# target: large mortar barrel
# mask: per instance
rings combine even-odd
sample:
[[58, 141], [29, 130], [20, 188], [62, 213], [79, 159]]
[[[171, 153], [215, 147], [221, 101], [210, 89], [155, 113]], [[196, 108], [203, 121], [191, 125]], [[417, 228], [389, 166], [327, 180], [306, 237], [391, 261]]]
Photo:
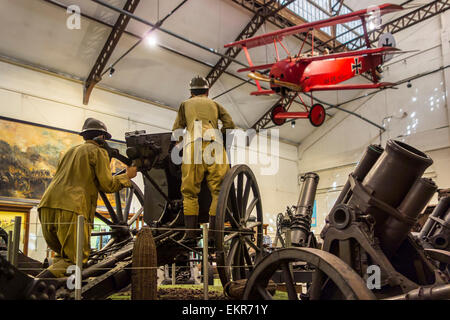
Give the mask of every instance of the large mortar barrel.
[[292, 245], [297, 246], [304, 246], [307, 242], [310, 231], [311, 220], [313, 212], [314, 203], [319, 177], [316, 173], [310, 173], [312, 172], [304, 174], [301, 178], [303, 182], [298, 201], [297, 206], [296, 212], [290, 227], [291, 229], [291, 239]]
[[[359, 162], [352, 173], [352, 174], [356, 180], [361, 182], [376, 162], [382, 153], [384, 149], [377, 145], [369, 145], [366, 150]], [[351, 182], [347, 181], [337, 199], [331, 211], [339, 204], [347, 202], [351, 195], [349, 193], [350, 187], [350, 183]]]
[[[412, 222], [416, 221], [418, 216], [427, 204], [437, 190], [437, 186], [431, 179], [421, 178], [416, 181], [398, 208], [397, 208], [403, 217], [409, 218]], [[392, 216], [389, 216], [380, 231], [379, 239], [381, 247], [388, 257], [393, 256], [404, 240], [411, 229], [412, 225], [405, 222], [406, 221], [401, 221]]]
[[[405, 143], [393, 140], [388, 140], [386, 147], [384, 151], [370, 170], [362, 182], [364, 188], [371, 191], [371, 195], [394, 208], [398, 208], [412, 186], [422, 175], [427, 167], [428, 167], [434, 162], [426, 154]], [[377, 208], [371, 208], [369, 212], [374, 218], [376, 222], [375, 229], [375, 234], [378, 235], [389, 214]], [[353, 195], [348, 202], [351, 203], [353, 199]]]

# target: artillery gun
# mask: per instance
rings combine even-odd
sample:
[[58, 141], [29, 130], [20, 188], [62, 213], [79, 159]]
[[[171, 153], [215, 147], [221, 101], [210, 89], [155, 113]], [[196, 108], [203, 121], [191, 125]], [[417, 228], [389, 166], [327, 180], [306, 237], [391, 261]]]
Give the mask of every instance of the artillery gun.
[[292, 246], [297, 247], [311, 247], [315, 248], [318, 246], [317, 241], [311, 229], [311, 222], [313, 214], [314, 203], [319, 177], [316, 173], [310, 172], [301, 176], [302, 187], [298, 199], [297, 205], [293, 206], [287, 208], [285, 213], [279, 213], [277, 216], [277, 241], [279, 238], [282, 247], [288, 247]]
[[[320, 247], [314, 234], [311, 230], [311, 225], [314, 207], [315, 198], [319, 180], [318, 173], [309, 172], [301, 176], [302, 185], [299, 195], [297, 204], [287, 208], [285, 213], [280, 213], [277, 217], [277, 234], [275, 244], [279, 238], [282, 248], [293, 248], [297, 247], [314, 248]], [[289, 265], [289, 271], [290, 277], [296, 283], [306, 283], [308, 287], [314, 271], [306, 262], [298, 261]], [[271, 279], [281, 287], [287, 282], [286, 274], [282, 266], [282, 270], [278, 270], [272, 275]]]
[[436, 265], [440, 270], [445, 271], [450, 275], [450, 260], [448, 257], [448, 253], [450, 250], [450, 194], [449, 196], [450, 189], [441, 190], [440, 194], [442, 194], [437, 205], [427, 220], [418, 234], [414, 235], [415, 239], [420, 243], [430, 257], [434, 260]]
[[[271, 293], [268, 289], [269, 280], [277, 270], [283, 270], [289, 299], [298, 300], [299, 296], [295, 280], [290, 271], [290, 265], [300, 262], [308, 264], [314, 271], [308, 291], [299, 297], [306, 299], [450, 299], [450, 289], [448, 268], [450, 253], [445, 250], [428, 249], [424, 243], [448, 230], [448, 221], [448, 202], [441, 202], [424, 228], [420, 239], [413, 236], [410, 231], [420, 213], [438, 188], [431, 179], [421, 178], [425, 170], [433, 161], [424, 153], [402, 142], [389, 140], [385, 150], [378, 146], [369, 146], [345, 185], [334, 206], [327, 217], [325, 226], [321, 233], [323, 244], [321, 249], [309, 248], [289, 248], [277, 250], [261, 260], [247, 281], [244, 294], [244, 299], [273, 299]], [[438, 231], [432, 231], [435, 226], [441, 226]]]
[[[187, 246], [183, 237], [184, 231], [182, 197], [180, 192], [181, 180], [181, 166], [171, 161], [171, 155], [181, 151], [171, 139], [172, 133], [147, 134], [144, 130], [126, 133], [127, 157], [122, 155], [116, 150], [109, 147], [105, 142], [99, 141], [111, 156], [129, 165], [133, 162], [144, 177], [144, 192], [134, 183], [126, 191], [125, 202], [123, 206], [120, 192], [115, 193], [115, 208], [104, 193], [99, 193], [109, 213], [109, 219], [97, 212], [95, 216], [110, 227], [109, 231], [93, 232], [92, 236], [110, 236], [110, 240], [102, 249], [91, 252], [89, 259], [82, 272], [82, 286], [81, 290], [83, 299], [103, 299], [129, 286], [132, 282], [132, 267], [136, 261], [145, 261], [144, 255], [156, 251], [156, 257], [150, 256], [149, 260], [156, 259], [156, 266], [171, 264], [178, 255], [193, 252], [201, 253], [200, 249]], [[238, 165], [231, 168], [222, 182], [216, 213], [216, 228], [214, 236], [214, 246], [209, 249], [211, 260], [216, 262], [218, 273], [223, 286], [232, 281], [248, 278], [255, 262], [251, 255], [258, 257], [262, 253], [263, 225], [262, 202], [255, 176], [247, 165]], [[74, 299], [74, 291], [67, 289], [65, 285], [67, 278], [56, 280], [35, 279], [21, 272], [2, 260], [3, 267], [0, 271], [0, 292], [6, 299]], [[211, 197], [205, 181], [203, 181], [199, 198], [199, 223], [207, 222]], [[146, 238], [152, 240], [141, 244], [136, 249], [138, 229], [133, 225], [141, 215], [151, 234], [146, 233]], [[8, 293], [8, 289], [13, 287], [22, 288]], [[137, 282], [145, 281], [138, 276]], [[43, 295], [34, 292], [47, 292]]]

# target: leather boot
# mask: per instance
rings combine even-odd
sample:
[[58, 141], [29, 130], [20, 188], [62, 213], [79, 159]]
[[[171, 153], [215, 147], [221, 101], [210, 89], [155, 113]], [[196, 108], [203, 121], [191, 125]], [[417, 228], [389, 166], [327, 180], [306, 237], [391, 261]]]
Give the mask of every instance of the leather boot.
[[216, 216], [211, 216], [210, 214], [209, 219], [209, 226], [208, 239], [208, 243], [210, 247], [214, 247], [215, 238], [216, 232], [215, 233], [216, 227]]
[[188, 240], [196, 239], [199, 235], [199, 232], [192, 229], [198, 229], [198, 216], [194, 215], [184, 215], [184, 221], [186, 229], [190, 229], [185, 231], [185, 239]]

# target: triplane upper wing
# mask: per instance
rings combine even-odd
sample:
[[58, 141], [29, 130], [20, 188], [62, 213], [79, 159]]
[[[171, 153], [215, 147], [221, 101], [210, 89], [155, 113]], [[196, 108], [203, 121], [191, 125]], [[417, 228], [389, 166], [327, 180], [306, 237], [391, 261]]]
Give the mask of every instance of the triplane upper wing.
[[[286, 36], [293, 35], [298, 33], [335, 25], [353, 21], [370, 16], [370, 11], [364, 9], [361, 10], [338, 16], [327, 19], [299, 25], [287, 28], [262, 35], [228, 44], [224, 46], [226, 47], [239, 46], [248, 48], [248, 49], [273, 43], [275, 41], [281, 41]], [[381, 15], [397, 11], [402, 10], [403, 6], [392, 4], [384, 4], [377, 7], [379, 14]]]

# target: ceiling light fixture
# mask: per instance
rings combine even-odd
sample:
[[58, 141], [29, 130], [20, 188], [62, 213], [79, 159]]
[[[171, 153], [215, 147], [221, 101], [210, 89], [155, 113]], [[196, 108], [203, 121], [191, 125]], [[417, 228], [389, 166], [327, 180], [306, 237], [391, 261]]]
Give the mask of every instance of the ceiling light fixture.
[[154, 47], [158, 44], [158, 40], [156, 36], [157, 35], [152, 34], [148, 34], [150, 35], [146, 36], [145, 40], [148, 46], [149, 45], [150, 47]]

